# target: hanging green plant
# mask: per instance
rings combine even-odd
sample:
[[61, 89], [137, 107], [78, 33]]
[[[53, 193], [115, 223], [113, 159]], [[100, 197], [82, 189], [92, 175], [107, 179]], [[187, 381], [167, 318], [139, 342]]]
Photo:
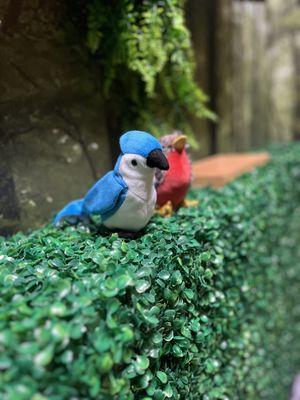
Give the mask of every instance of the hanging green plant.
[[188, 133], [192, 133], [188, 121], [189, 114], [201, 118], [215, 119], [215, 114], [206, 107], [207, 97], [194, 80], [194, 73], [195, 67], [189, 30], [186, 26], [184, 16], [184, 0], [145, 0], [141, 1], [127, 0], [108, 1], [104, 0], [89, 0], [87, 8], [87, 44], [90, 50], [99, 60], [103, 67], [104, 75], [103, 91], [105, 96], [111, 97], [114, 92], [123, 97], [126, 104], [126, 116], [124, 120], [125, 127], [137, 123], [155, 134], [162, 133], [162, 128], [166, 129], [175, 127], [184, 129]]

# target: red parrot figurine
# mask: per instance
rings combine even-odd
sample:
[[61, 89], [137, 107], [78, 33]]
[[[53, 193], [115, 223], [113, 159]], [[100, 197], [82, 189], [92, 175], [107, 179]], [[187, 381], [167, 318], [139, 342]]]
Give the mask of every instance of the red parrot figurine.
[[160, 139], [161, 145], [162, 143], [164, 153], [168, 161], [170, 167], [168, 171], [157, 171], [156, 176], [157, 206], [161, 209], [157, 212], [162, 215], [167, 215], [171, 214], [173, 209], [176, 210], [181, 206], [185, 205], [185, 198], [190, 186], [192, 178], [192, 171], [191, 164], [186, 149], [187, 137], [177, 130], [173, 133], [165, 136]]

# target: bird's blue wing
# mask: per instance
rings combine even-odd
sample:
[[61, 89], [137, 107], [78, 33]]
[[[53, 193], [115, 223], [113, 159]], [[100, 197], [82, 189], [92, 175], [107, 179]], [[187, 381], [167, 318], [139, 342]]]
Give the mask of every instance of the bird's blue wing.
[[83, 204], [83, 209], [89, 214], [100, 214], [103, 221], [111, 215], [115, 213], [122, 204], [125, 198], [127, 190], [127, 187], [121, 176], [114, 171], [110, 171], [103, 177], [89, 190], [84, 199]]

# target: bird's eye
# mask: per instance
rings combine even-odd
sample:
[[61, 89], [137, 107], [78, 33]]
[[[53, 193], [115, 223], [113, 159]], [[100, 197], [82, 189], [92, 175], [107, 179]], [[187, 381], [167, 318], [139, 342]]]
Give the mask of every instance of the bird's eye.
[[137, 166], [137, 162], [134, 158], [131, 162], [131, 163], [133, 166]]

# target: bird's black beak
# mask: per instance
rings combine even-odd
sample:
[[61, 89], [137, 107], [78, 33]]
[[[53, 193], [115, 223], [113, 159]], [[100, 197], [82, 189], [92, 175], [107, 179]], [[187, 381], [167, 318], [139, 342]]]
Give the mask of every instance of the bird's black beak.
[[169, 168], [169, 164], [167, 159], [163, 153], [162, 150], [158, 149], [154, 149], [156, 150], [151, 151], [146, 159], [147, 161], [146, 163], [148, 167], [153, 168], [157, 168], [161, 170], [168, 170]]

